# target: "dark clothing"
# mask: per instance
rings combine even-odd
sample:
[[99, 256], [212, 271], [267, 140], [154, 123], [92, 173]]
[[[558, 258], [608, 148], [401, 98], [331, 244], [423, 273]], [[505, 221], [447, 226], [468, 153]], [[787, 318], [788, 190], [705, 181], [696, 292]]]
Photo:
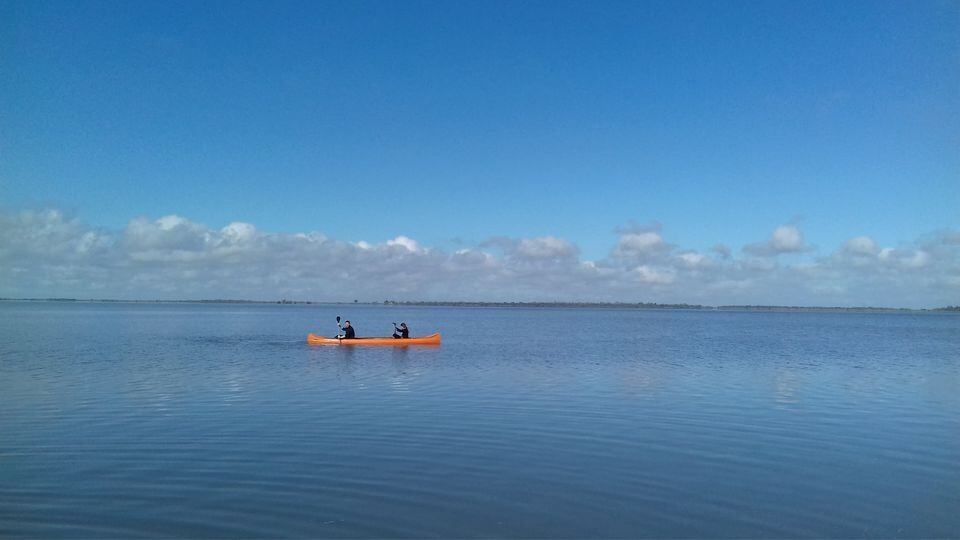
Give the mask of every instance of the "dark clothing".
[[343, 339], [355, 339], [355, 331], [352, 325], [343, 329], [344, 334]]
[[397, 329], [393, 335], [394, 338], [401, 339], [409, 339], [409, 328], [400, 328], [394, 327]]

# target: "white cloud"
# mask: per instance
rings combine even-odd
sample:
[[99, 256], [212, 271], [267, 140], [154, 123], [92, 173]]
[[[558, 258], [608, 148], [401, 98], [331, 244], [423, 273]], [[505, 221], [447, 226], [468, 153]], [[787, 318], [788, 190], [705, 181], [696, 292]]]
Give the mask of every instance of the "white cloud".
[[777, 228], [766, 241], [735, 257], [723, 243], [713, 249], [714, 257], [667, 243], [658, 224], [618, 229], [609, 257], [582, 261], [579, 248], [569, 240], [553, 236], [494, 239], [450, 253], [424, 246], [411, 237], [399, 236], [381, 243], [339, 241], [314, 231], [290, 234], [264, 232], [249, 223], [236, 222], [214, 229], [177, 215], [133, 219], [121, 231], [107, 231], [89, 226], [56, 210], [0, 213], [0, 296], [12, 297], [223, 298], [338, 300], [366, 299], [647, 301], [719, 304], [747, 304], [935, 306], [960, 303], [960, 235], [953, 231], [939, 231], [895, 247], [880, 247], [869, 235], [851, 238], [824, 257], [805, 256], [791, 265], [771, 255], [810, 250], [800, 231], [793, 224]]
[[691, 268], [701, 268], [711, 266], [712, 260], [708, 257], [694, 251], [686, 251], [679, 254], [678, 257], [679, 261], [684, 265]]
[[804, 247], [803, 235], [795, 225], [785, 225], [776, 228], [771, 236], [770, 243], [773, 248], [781, 252], [793, 252], [802, 250]]
[[224, 240], [233, 243], [246, 242], [254, 239], [257, 234], [256, 228], [251, 224], [240, 222], [233, 222], [221, 229], [221, 234]]
[[577, 247], [567, 240], [551, 236], [537, 238], [521, 239], [516, 248], [516, 254], [522, 257], [534, 259], [540, 259], [563, 258], [576, 256], [579, 253]]
[[673, 282], [675, 278], [671, 273], [659, 270], [645, 265], [642, 265], [635, 268], [631, 271], [637, 280], [644, 283], [657, 284], [668, 284]]
[[[834, 264], [865, 267], [869, 266], [880, 268], [920, 269], [930, 265], [933, 259], [930, 253], [924, 249], [908, 246], [897, 248], [888, 247], [880, 248], [870, 237], [860, 236], [851, 239], [845, 242], [838, 251], [833, 254], [831, 258]], [[944, 238], [943, 245], [949, 245], [948, 239]]]
[[411, 252], [417, 252], [421, 250], [419, 244], [414, 240], [405, 236], [400, 235], [393, 239], [386, 242], [386, 246], [398, 246], [403, 248]]
[[871, 256], [878, 253], [879, 249], [873, 239], [867, 236], [861, 236], [852, 238], [845, 243], [842, 248], [843, 252], [853, 255], [864, 256]]
[[744, 247], [744, 251], [751, 254], [759, 256], [774, 256], [787, 253], [799, 253], [812, 249], [805, 242], [803, 234], [796, 225], [789, 224], [777, 227], [771, 234], [768, 241], [750, 244]]
[[131, 220], [124, 231], [122, 240], [129, 249], [140, 251], [200, 251], [209, 245], [211, 231], [199, 224], [191, 222], [178, 216], [170, 215], [151, 221], [147, 218], [141, 217]]
[[923, 268], [929, 265], [930, 261], [930, 255], [926, 252], [922, 250], [917, 250], [912, 255], [901, 260], [901, 264], [908, 268]]
[[157, 219], [155, 223], [160, 230], [169, 231], [182, 226], [190, 227], [192, 224], [188, 221], [176, 215], [169, 215]]
[[743, 260], [739, 263], [739, 267], [747, 270], [767, 272], [777, 269], [779, 266], [774, 259], [762, 257], [750, 257]]
[[729, 259], [732, 255], [732, 250], [726, 245], [721, 243], [717, 243], [710, 249], [719, 256], [724, 259]]
[[644, 232], [642, 233], [628, 233], [621, 235], [617, 246], [618, 252], [627, 256], [631, 255], [642, 254], [657, 250], [664, 245], [663, 239], [658, 233], [652, 232]]
[[648, 262], [665, 257], [675, 247], [664, 241], [661, 233], [662, 227], [659, 222], [653, 222], [646, 224], [631, 222], [627, 226], [616, 229], [618, 240], [612, 252], [612, 257], [623, 261]]

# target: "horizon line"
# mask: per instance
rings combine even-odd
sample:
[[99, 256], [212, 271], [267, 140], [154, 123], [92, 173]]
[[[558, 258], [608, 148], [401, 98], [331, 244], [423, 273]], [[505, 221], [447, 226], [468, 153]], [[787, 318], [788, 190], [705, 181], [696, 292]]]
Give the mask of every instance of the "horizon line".
[[0, 302], [39, 302], [124, 303], [148, 303], [152, 304], [175, 303], [238, 304], [321, 305], [360, 305], [444, 307], [520, 307], [605, 308], [661, 309], [714, 311], [723, 310], [739, 310], [768, 311], [782, 310], [801, 311], [855, 311], [920, 312], [960, 312], [960, 306], [951, 305], [928, 308], [916, 308], [873, 306], [809, 306], [754, 304], [726, 304], [716, 305], [677, 303], [637, 302], [563, 301], [396, 301], [392, 300], [376, 301], [337, 301], [291, 300], [283, 298], [279, 300], [229, 299], [155, 299], [75, 298], [66, 297], [23, 298], [0, 297]]

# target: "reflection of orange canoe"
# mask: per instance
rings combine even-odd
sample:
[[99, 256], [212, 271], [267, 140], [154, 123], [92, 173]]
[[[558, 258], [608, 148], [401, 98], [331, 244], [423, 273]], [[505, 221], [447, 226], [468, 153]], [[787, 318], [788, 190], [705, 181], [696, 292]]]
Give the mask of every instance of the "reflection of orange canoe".
[[441, 335], [437, 333], [428, 336], [416, 337], [405, 339], [398, 339], [390, 337], [377, 337], [346, 339], [339, 339], [335, 337], [328, 337], [320, 336], [310, 333], [307, 338], [307, 343], [311, 345], [365, 345], [388, 346], [429, 345], [439, 345], [441, 342]]

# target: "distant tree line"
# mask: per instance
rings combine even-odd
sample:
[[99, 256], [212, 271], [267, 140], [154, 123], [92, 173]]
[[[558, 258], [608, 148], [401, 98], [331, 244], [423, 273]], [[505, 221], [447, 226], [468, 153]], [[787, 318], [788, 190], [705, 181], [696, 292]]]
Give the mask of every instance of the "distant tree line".
[[384, 300], [383, 305], [414, 306], [452, 307], [514, 307], [579, 308], [588, 307], [592, 308], [649, 309], [713, 309], [707, 306], [687, 304], [634, 303], [612, 302], [484, 302], [462, 301], [402, 301]]
[[[960, 312], [960, 304], [929, 309], [893, 308], [864, 306], [854, 307], [758, 305], [725, 305], [715, 306], [681, 303], [677, 304], [642, 302], [495, 302], [455, 301], [406, 301], [384, 300], [381, 305], [439, 307], [506, 307], [529, 308], [588, 308], [702, 310], [737, 311], [800, 311], [879, 312]], [[381, 303], [375, 302], [360, 302], [356, 300], [349, 302], [329, 302], [281, 299], [277, 300], [210, 299], [188, 300], [159, 300], [87, 299], [65, 298], [16, 298], [0, 297], [0, 301], [67, 302], [138, 303], [192, 303], [215, 304], [302, 304], [306, 305], [323, 304], [355, 304], [376, 305]]]

